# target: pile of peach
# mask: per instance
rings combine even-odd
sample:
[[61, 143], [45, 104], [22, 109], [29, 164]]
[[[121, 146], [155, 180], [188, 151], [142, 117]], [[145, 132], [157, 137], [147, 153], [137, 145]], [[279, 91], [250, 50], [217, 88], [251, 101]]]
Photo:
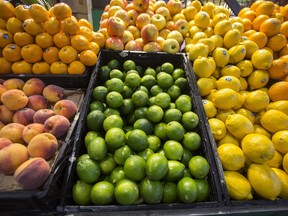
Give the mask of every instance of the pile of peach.
[[25, 189], [35, 189], [42, 185], [48, 177], [50, 173], [50, 168], [49, 160], [53, 158], [59, 148], [59, 140], [66, 135], [72, 120], [78, 109], [76, 103], [66, 98], [65, 89], [57, 85], [47, 85], [41, 80], [37, 78], [32, 78], [26, 81], [16, 78], [11, 78], [6, 80], [0, 80], [0, 173], [7, 175], [14, 175], [16, 181]]

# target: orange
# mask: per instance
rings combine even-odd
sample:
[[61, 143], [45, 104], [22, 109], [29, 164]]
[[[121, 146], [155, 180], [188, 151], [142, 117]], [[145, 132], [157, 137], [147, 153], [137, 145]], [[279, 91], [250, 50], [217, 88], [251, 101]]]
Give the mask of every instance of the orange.
[[256, 0], [258, 1], [255, 1], [251, 4], [250, 9], [256, 12], [256, 10], [260, 4], [261, 4], [265, 1], [261, 0]]
[[18, 61], [22, 58], [20, 54], [21, 48], [21, 47], [15, 44], [10, 44], [6, 46], [5, 46], [2, 51], [3, 56], [6, 60], [10, 62], [14, 62]]
[[287, 44], [278, 52], [280, 53], [278, 53], [280, 57], [286, 55], [288, 55], [288, 44]]
[[93, 32], [93, 37], [92, 42], [96, 42], [99, 46], [100, 47], [104, 47], [106, 40], [105, 36], [101, 33], [99, 32]]
[[60, 32], [56, 34], [53, 37], [53, 41], [55, 45], [59, 48], [61, 48], [65, 46], [69, 46], [71, 44], [70, 39], [70, 37], [66, 34], [62, 32]]
[[23, 60], [15, 62], [12, 65], [12, 70], [14, 74], [31, 74], [32, 72], [32, 64], [27, 62]]
[[243, 36], [247, 37], [248, 39], [249, 37], [249, 36], [256, 32], [256, 30], [255, 29], [251, 29], [243, 33]]
[[250, 8], [248, 7], [245, 7], [241, 8], [241, 9], [238, 13], [238, 17], [239, 17], [245, 12], [250, 10]]
[[35, 41], [37, 45], [43, 49], [45, 49], [54, 45], [53, 38], [49, 33], [45, 32], [39, 34], [35, 37]]
[[25, 31], [33, 36], [35, 36], [40, 33], [45, 31], [44, 30], [44, 29], [42, 24], [36, 22], [34, 19], [30, 18], [28, 19], [26, 19], [23, 23], [23, 27]]
[[281, 24], [280, 20], [279, 20], [276, 18], [270, 18], [266, 20], [260, 25], [260, 27], [259, 31], [264, 33], [269, 37], [280, 32]]
[[16, 18], [16, 17], [12, 17], [8, 19], [6, 25], [7, 32], [8, 31], [12, 34], [14, 35], [16, 32], [23, 32], [24, 30], [22, 25], [22, 21]]
[[279, 58], [272, 61], [272, 65], [271, 66], [268, 70], [270, 78], [278, 80], [284, 78], [288, 73], [288, 62], [284, 60]]
[[273, 14], [269, 17], [271, 17], [279, 19], [282, 24], [285, 20], [284, 16], [280, 13], [277, 12]]
[[80, 74], [80, 75], [84, 73], [86, 69], [85, 65], [80, 61], [74, 61], [70, 63], [68, 67], [68, 74]]
[[100, 48], [98, 44], [96, 42], [92, 42], [92, 40], [89, 44], [89, 49], [95, 52], [96, 54], [97, 56], [100, 51]]
[[30, 6], [21, 4], [15, 7], [15, 14], [14, 14], [16, 18], [17, 18], [23, 22], [25, 20], [31, 18], [29, 13], [28, 11], [29, 7]]
[[77, 35], [72, 36], [71, 39], [71, 44], [77, 51], [81, 52], [81, 51], [89, 49], [89, 41], [85, 36], [77, 34]]
[[256, 9], [256, 16], [258, 16], [262, 14], [264, 14], [268, 16], [271, 16], [275, 8], [275, 6], [273, 2], [271, 1], [263, 1], [261, 5], [260, 3], [259, 5]]
[[62, 20], [68, 17], [71, 17], [72, 15], [72, 10], [70, 6], [68, 4], [61, 2], [62, 3], [58, 3], [54, 5], [51, 9], [51, 11], [55, 17], [59, 20]]
[[9, 32], [5, 30], [0, 30], [0, 48], [4, 48], [7, 45], [13, 43], [13, 35]]
[[93, 30], [93, 26], [92, 25], [88, 20], [84, 18], [80, 18], [78, 21], [79, 26], [82, 27], [80, 26], [85, 26], [86, 27], [92, 31]]
[[29, 44], [33, 44], [34, 42], [34, 37], [26, 32], [17, 32], [16, 34], [15, 32], [13, 39], [14, 37], [14, 41], [17, 45], [22, 47]]
[[1, 64], [0, 70], [0, 74], [5, 74], [12, 73], [12, 63], [8, 61], [3, 57], [0, 57], [0, 66]]
[[279, 81], [270, 86], [269, 91], [268, 89], [268, 94], [271, 100], [273, 101], [284, 100], [288, 100], [288, 82], [286, 81]]
[[37, 62], [33, 64], [32, 69], [32, 73], [35, 74], [50, 74], [50, 66], [47, 62], [39, 61], [41, 62]]
[[252, 41], [253, 41], [258, 45], [259, 49], [263, 48], [263, 46], [264, 48], [268, 40], [268, 38], [265, 33], [261, 32], [256, 32], [252, 34], [247, 38], [250, 39]]
[[66, 64], [61, 61], [56, 61], [58, 62], [53, 62], [50, 66], [50, 70], [51, 74], [67, 74], [68, 72], [68, 68], [67, 64]]
[[70, 36], [75, 35], [79, 32], [80, 28], [78, 24], [77, 18], [76, 18], [72, 16], [70, 17], [68, 17], [61, 21], [62, 32], [69, 34]]
[[253, 25], [252, 21], [247, 18], [243, 18], [242, 21], [242, 23], [244, 27], [244, 32], [249, 30], [252, 29]]
[[49, 13], [47, 9], [43, 6], [39, 4], [34, 4], [30, 5], [30, 6], [28, 10], [30, 17], [36, 21], [36, 22], [41, 23], [45, 22], [48, 18], [49, 17]]
[[59, 59], [58, 55], [59, 49], [56, 47], [50, 47], [46, 49], [43, 52], [43, 60], [49, 64], [52, 64], [54, 62], [59, 61]]
[[49, 17], [43, 24], [45, 31], [51, 35], [54, 35], [58, 33], [59, 31], [60, 33], [61, 28], [61, 24], [59, 20], [58, 20], [54, 17]]
[[65, 46], [60, 49], [58, 54], [59, 58], [63, 63], [68, 64], [69, 64], [74, 61], [77, 60], [78, 56], [78, 53], [76, 49], [72, 46]]
[[243, 19], [244, 18], [245, 18], [249, 19], [252, 23], [253, 21], [256, 17], [256, 12], [255, 12], [252, 10], [248, 10], [244, 12], [239, 16]]
[[0, 29], [3, 30], [7, 30], [6, 27], [6, 20], [5, 20], [1, 18], [0, 19]]
[[269, 16], [264, 14], [257, 16], [253, 21], [253, 29], [254, 29], [258, 31], [259, 30], [262, 23], [269, 18]]
[[43, 50], [36, 44], [28, 44], [30, 45], [25, 45], [25, 46], [21, 48], [21, 55], [24, 60], [30, 63], [34, 63], [40, 61], [42, 58]]
[[88, 27], [84, 26], [80, 26], [80, 31], [79, 29], [78, 35], [81, 35], [87, 38], [89, 42], [90, 41], [93, 39], [93, 31], [91, 31]]
[[281, 23], [280, 32], [282, 34], [287, 38], [288, 38], [288, 21], [284, 21], [286, 22]]
[[271, 49], [275, 52], [277, 52], [281, 50], [287, 43], [286, 37], [282, 34], [278, 33], [280, 34], [276, 34], [269, 38], [267, 42], [266, 46]]
[[85, 65], [88, 66], [92, 66], [97, 63], [98, 58], [95, 52], [94, 52], [90, 50], [85, 50], [81, 52], [79, 57], [81, 62]]
[[288, 6], [286, 3], [286, 5], [280, 8], [280, 12], [284, 17], [286, 22], [287, 20], [288, 22]]
[[8, 1], [3, 1], [1, 0], [0, 3], [0, 18], [6, 19], [10, 19], [9, 18], [14, 16], [15, 10], [14, 6]]

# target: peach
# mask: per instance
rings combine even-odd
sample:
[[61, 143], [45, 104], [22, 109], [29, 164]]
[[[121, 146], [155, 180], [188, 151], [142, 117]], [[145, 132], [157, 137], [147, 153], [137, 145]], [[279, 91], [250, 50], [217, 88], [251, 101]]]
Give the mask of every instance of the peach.
[[69, 119], [71, 119], [77, 112], [77, 105], [72, 101], [67, 99], [63, 99], [55, 103], [53, 109], [56, 115], [57, 114], [62, 115]]
[[3, 83], [3, 84], [7, 89], [7, 90], [11, 89], [15, 89], [22, 90], [25, 82], [22, 80], [18, 78], [12, 78], [5, 80]]
[[11, 140], [10, 140], [6, 138], [0, 138], [0, 150], [9, 145], [12, 144]]
[[27, 147], [19, 143], [13, 143], [0, 150], [0, 172], [6, 175], [8, 175], [13, 174], [18, 167], [24, 162], [29, 159], [29, 155], [27, 149]]
[[65, 116], [59, 115], [54, 115], [47, 119], [44, 123], [44, 127], [45, 131], [52, 134], [56, 137], [58, 138], [64, 135], [68, 130], [70, 126], [70, 122]]
[[23, 87], [23, 91], [27, 96], [36, 95], [42, 95], [43, 89], [45, 88], [45, 84], [44, 83], [41, 79], [35, 78], [30, 78], [30, 79], [26, 81]]
[[0, 130], [6, 125], [4, 123], [0, 121]]
[[0, 105], [0, 121], [5, 124], [8, 124], [13, 122], [13, 116], [15, 112], [16, 111], [9, 110], [6, 106], [2, 105]]
[[42, 109], [46, 109], [48, 105], [47, 101], [44, 96], [40, 95], [32, 95], [28, 97], [28, 102], [26, 106], [27, 107], [28, 107], [36, 111]]
[[51, 85], [47, 85], [43, 90], [43, 93], [42, 93], [45, 98], [50, 102], [54, 102], [54, 103], [62, 99], [63, 99], [64, 95], [65, 95], [64, 92], [64, 88], [61, 87], [57, 85], [49, 84]]
[[[4, 85], [0, 84], [0, 99], [2, 95], [5, 91], [7, 91], [7, 89]], [[0, 103], [1, 105], [1, 100]]]
[[38, 157], [34, 158], [31, 158], [20, 165], [17, 169], [14, 174], [14, 177], [17, 183], [21, 185], [24, 189], [28, 190], [35, 189], [43, 185], [47, 178], [49, 177], [51, 169], [48, 162], [45, 159]]
[[25, 142], [26, 143], [28, 144], [33, 137], [41, 133], [45, 133], [44, 126], [43, 124], [36, 123], [32, 123], [27, 125], [26, 125], [24, 129], [23, 130], [22, 134], [22, 138]]
[[46, 120], [50, 117], [55, 115], [55, 114], [54, 110], [50, 109], [39, 109], [41, 110], [37, 110], [34, 115], [33, 118], [33, 122], [36, 123], [44, 124]]
[[28, 147], [28, 152], [31, 157], [40, 157], [46, 159], [48, 159], [55, 155], [56, 152], [58, 148], [58, 141], [56, 137], [53, 134], [49, 133], [42, 133], [33, 137], [28, 144], [27, 149]]
[[8, 109], [13, 110], [17, 110], [23, 108], [27, 105], [28, 101], [28, 98], [22, 90], [16, 89], [9, 89], [3, 93], [1, 97], [1, 100], [2, 102]]
[[24, 140], [22, 138], [22, 133], [25, 126], [19, 123], [10, 123], [6, 125], [0, 130], [0, 138], [6, 138], [10, 140], [14, 143], [24, 143]]
[[29, 124], [33, 123], [33, 117], [35, 113], [35, 111], [33, 109], [25, 107], [25, 108], [20, 109], [15, 112], [13, 116], [13, 122], [15, 123], [19, 123], [25, 126]]
[[3, 84], [5, 80], [4, 79], [0, 79], [0, 84]]

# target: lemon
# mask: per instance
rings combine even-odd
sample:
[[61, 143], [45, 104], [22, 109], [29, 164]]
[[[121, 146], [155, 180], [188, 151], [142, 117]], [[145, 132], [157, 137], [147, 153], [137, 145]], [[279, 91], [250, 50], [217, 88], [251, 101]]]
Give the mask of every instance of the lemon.
[[213, 100], [212, 101], [217, 108], [222, 109], [230, 109], [234, 107], [237, 104], [238, 100], [238, 93], [232, 89], [228, 88], [224, 88], [215, 92], [213, 96]]
[[288, 115], [288, 100], [278, 100], [280, 101], [270, 102], [266, 108], [266, 110], [274, 109], [277, 110], [281, 111], [287, 115]]
[[[214, 35], [214, 31], [212, 27], [208, 26], [207, 28], [203, 29], [203, 31], [207, 36], [209, 38]], [[214, 40], [213, 41], [214, 43]]]
[[221, 76], [233, 76], [237, 78], [240, 78], [241, 73], [240, 69], [236, 66], [234, 65], [228, 64], [222, 68], [221, 71]]
[[237, 29], [232, 29], [228, 31], [224, 36], [223, 41], [225, 48], [229, 49], [234, 46], [239, 44], [241, 40], [241, 32]]
[[192, 43], [196, 44], [194, 43], [196, 43], [201, 39], [207, 38], [207, 36], [204, 32], [200, 31], [202, 32], [196, 32], [193, 37], [192, 39]]
[[233, 144], [237, 146], [240, 146], [239, 143], [238, 139], [231, 134], [232, 133], [226, 132], [226, 134], [222, 139], [218, 140], [218, 141], [217, 145], [220, 146], [220, 145], [228, 143]]
[[279, 195], [280, 198], [287, 199], [288, 197], [288, 174], [284, 171], [280, 169], [276, 168], [272, 168], [273, 171], [275, 172], [279, 179], [281, 183], [281, 191]]
[[264, 163], [271, 167], [275, 168], [279, 168], [281, 166], [283, 158], [282, 154], [277, 151], [275, 151], [274, 157], [270, 160], [269, 160]]
[[241, 94], [237, 93], [237, 98], [236, 103], [232, 108], [233, 110], [237, 110], [241, 108], [243, 106], [244, 100], [244, 99]]
[[240, 80], [233, 76], [225, 76], [221, 77], [221, 78], [217, 80], [216, 85], [217, 83], [217, 89], [219, 90], [224, 88], [228, 88], [232, 89], [237, 92], [240, 91], [241, 85]]
[[254, 122], [254, 133], [261, 134], [266, 136], [270, 139], [271, 139], [271, 135], [264, 127], [259, 124], [255, 124]]
[[250, 92], [246, 95], [245, 100], [243, 106], [253, 112], [260, 112], [261, 110], [265, 110], [270, 101], [268, 94], [266, 92], [259, 90], [255, 90]]
[[273, 58], [273, 54], [269, 51], [265, 49], [259, 49], [254, 52], [251, 57], [251, 61], [254, 67], [258, 69], [262, 69], [265, 70], [269, 69], [272, 64]]
[[254, 67], [253, 69], [253, 65], [251, 61], [249, 60], [243, 60], [239, 62], [235, 65], [240, 69], [240, 73], [241, 77], [246, 77], [250, 75], [253, 71]]
[[288, 153], [284, 154], [286, 155], [283, 155], [282, 166], [285, 172], [288, 173]]
[[240, 42], [240, 44], [245, 45], [246, 49], [246, 54], [245, 58], [247, 59], [251, 59], [252, 56], [255, 51], [259, 50], [259, 47], [257, 43], [251, 40], [247, 39], [248, 40], [244, 40]]
[[214, 66], [212, 62], [206, 57], [199, 57], [194, 61], [193, 66], [193, 68], [194, 72], [197, 76], [201, 78], [202, 77], [207, 77], [211, 76], [211, 75], [214, 71], [216, 67], [217, 66]]
[[197, 80], [197, 84], [200, 94], [202, 97], [208, 95], [214, 87], [213, 80], [210, 78], [206, 78], [206, 77], [204, 78], [200, 78]]
[[203, 43], [196, 43], [198, 44], [194, 44], [190, 47], [189, 52], [189, 59], [192, 61], [196, 60], [199, 56], [206, 57], [208, 57], [209, 51], [209, 47]]
[[218, 109], [217, 111], [216, 118], [224, 122], [225, 122], [228, 116], [231, 115], [235, 114], [235, 111], [232, 109]]
[[276, 150], [283, 154], [284, 154], [288, 153], [288, 130], [283, 130], [276, 132], [272, 137], [272, 141]]
[[227, 32], [232, 29], [232, 24], [228, 21], [230, 20], [225, 19], [221, 21], [220, 21], [215, 25], [214, 29], [214, 33], [217, 35], [224, 36], [226, 33]]
[[[214, 77], [216, 80], [217, 82], [217, 78], [218, 80], [221, 76], [221, 68], [220, 67], [216, 67], [215, 71], [212, 73], [211, 77]], [[216, 85], [216, 82], [215, 83]]]
[[204, 11], [200, 11], [195, 15], [194, 19], [195, 25], [199, 27], [200, 28], [207, 28], [210, 22], [210, 17], [208, 13]]
[[252, 122], [246, 117], [240, 114], [232, 114], [234, 115], [229, 115], [226, 120], [225, 123], [227, 130], [234, 136], [240, 139], [241, 139], [246, 136], [246, 135], [254, 132], [254, 128]]
[[240, 39], [241, 37], [241, 36], [244, 32], [244, 27], [242, 23], [238, 21], [233, 22], [234, 21], [231, 22], [231, 19], [230, 17], [230, 22], [231, 24], [232, 23], [232, 29], [237, 29], [240, 33]]
[[270, 132], [275, 133], [281, 130], [288, 130], [288, 115], [278, 110], [271, 109], [271, 110], [266, 111], [262, 116], [260, 120], [261, 125]]
[[228, 50], [224, 48], [220, 47], [216, 47], [218, 48], [215, 48], [212, 54], [213, 57], [215, 61], [217, 67], [223, 67], [227, 65], [229, 61], [230, 55], [228, 54]]
[[241, 85], [241, 89], [240, 87], [241, 91], [246, 90], [247, 90], [248, 86], [248, 83], [246, 79], [242, 77], [237, 78], [239, 79]]
[[252, 163], [248, 168], [247, 173], [247, 177], [253, 189], [257, 194], [266, 199], [273, 200], [275, 200], [277, 197], [281, 192], [281, 183], [279, 178], [275, 172], [267, 165], [265, 164], [260, 164]]
[[212, 17], [214, 12], [214, 10], [217, 6], [212, 2], [207, 2], [207, 3], [203, 5], [202, 10], [208, 13], [210, 17]]
[[215, 48], [220, 47], [224, 46], [223, 45], [223, 37], [219, 35], [213, 35], [209, 38], [213, 40], [215, 44]]
[[206, 99], [202, 99], [202, 102], [204, 109], [205, 112], [207, 117], [209, 118], [213, 118], [217, 113], [217, 109], [214, 105], [212, 101]]
[[224, 177], [229, 196], [233, 199], [236, 200], [248, 200], [253, 199], [252, 192], [252, 188], [249, 181], [241, 174], [239, 172], [233, 171], [224, 171]]
[[222, 13], [217, 13], [219, 14], [215, 14], [212, 19], [212, 25], [214, 26], [219, 22], [223, 20], [228, 20], [228, 16], [227, 18], [226, 14]]
[[202, 43], [208, 46], [209, 53], [213, 51], [215, 48], [215, 44], [214, 40], [213, 40], [209, 38], [203, 38], [201, 39], [200, 39], [196, 42], [198, 43]]
[[198, 32], [201, 32], [201, 29], [195, 25], [194, 25], [189, 28], [189, 32], [188, 33], [190, 38], [192, 39], [194, 35]]
[[213, 136], [215, 140], [219, 140], [223, 138], [225, 135], [227, 131], [225, 125], [221, 120], [215, 118], [212, 118], [208, 119], [208, 122]]
[[249, 75], [248, 79], [248, 83], [251, 90], [258, 89], [263, 87], [266, 86], [269, 80], [269, 75], [268, 71], [264, 70], [255, 70]]
[[239, 62], [243, 60], [245, 58], [246, 54], [246, 46], [244, 45], [239, 44], [239, 45], [232, 46], [228, 51], [228, 52], [230, 56], [230, 58], [229, 63], [230, 63], [234, 64]]

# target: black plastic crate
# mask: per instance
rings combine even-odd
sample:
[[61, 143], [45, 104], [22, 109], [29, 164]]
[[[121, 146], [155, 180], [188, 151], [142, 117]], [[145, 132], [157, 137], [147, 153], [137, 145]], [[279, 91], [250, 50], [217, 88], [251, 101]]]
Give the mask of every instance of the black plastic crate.
[[[192, 72], [192, 66], [186, 54], [181, 53], [175, 54], [138, 52], [130, 51], [110, 51], [102, 50], [100, 53], [98, 63], [97, 62], [95, 73], [92, 74], [87, 93], [84, 100], [84, 104], [77, 127], [73, 147], [72, 154], [69, 160], [68, 168], [65, 177], [62, 190], [62, 198], [58, 207], [58, 212], [72, 213], [75, 212], [108, 212], [127, 211], [156, 210], [189, 209], [190, 212], [192, 208], [199, 210], [206, 208], [213, 208], [225, 205], [224, 204], [223, 188], [224, 179], [223, 175], [219, 174], [217, 166], [214, 157], [218, 155], [214, 143], [210, 143], [210, 139], [207, 135], [207, 128], [208, 122], [205, 116], [203, 105], [196, 84], [196, 78]], [[92, 92], [95, 86], [102, 84], [97, 77], [100, 67], [107, 64], [110, 59], [117, 59], [122, 63], [126, 60], [131, 59], [138, 65], [143, 67], [144, 69], [149, 66], [155, 68], [165, 62], [171, 62], [175, 68], [181, 68], [185, 71], [189, 84], [189, 88], [186, 93], [192, 97], [193, 105], [193, 111], [197, 113], [200, 119], [198, 128], [194, 131], [198, 132], [202, 139], [202, 146], [199, 154], [205, 157], [208, 161], [210, 165], [210, 170], [208, 178], [211, 188], [211, 192], [207, 201], [203, 202], [197, 202], [188, 204], [178, 203], [166, 204], [162, 203], [155, 205], [151, 205], [145, 204], [125, 206], [121, 205], [108, 205], [98, 206], [94, 205], [84, 206], [80, 206], [75, 203], [72, 196], [72, 188], [77, 179], [76, 170], [76, 159], [87, 150], [85, 150], [84, 138], [87, 131], [86, 121], [86, 117], [89, 112], [89, 104], [93, 99]]]

